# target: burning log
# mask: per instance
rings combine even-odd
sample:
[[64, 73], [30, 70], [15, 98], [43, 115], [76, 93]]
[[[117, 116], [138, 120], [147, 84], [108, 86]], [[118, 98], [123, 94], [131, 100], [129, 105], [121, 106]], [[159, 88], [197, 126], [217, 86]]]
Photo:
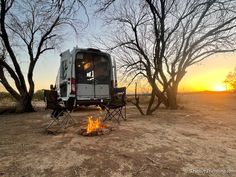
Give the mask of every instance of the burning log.
[[84, 136], [97, 136], [106, 134], [110, 132], [111, 130], [112, 132], [112, 127], [108, 127], [107, 125], [102, 124], [100, 120], [99, 119], [93, 120], [92, 116], [89, 116], [88, 119], [88, 123], [86, 128], [81, 128], [79, 132], [79, 134], [80, 134]]

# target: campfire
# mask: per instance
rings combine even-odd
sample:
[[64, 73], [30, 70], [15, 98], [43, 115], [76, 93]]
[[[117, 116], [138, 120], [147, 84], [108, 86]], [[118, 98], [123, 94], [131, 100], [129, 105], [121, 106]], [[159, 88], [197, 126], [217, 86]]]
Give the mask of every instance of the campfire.
[[82, 128], [79, 133], [80, 134], [84, 136], [92, 136], [103, 135], [111, 131], [112, 130], [111, 127], [109, 127], [101, 122], [99, 118], [98, 117], [95, 121], [94, 118], [91, 116], [89, 116], [88, 119], [87, 127], [86, 128]]

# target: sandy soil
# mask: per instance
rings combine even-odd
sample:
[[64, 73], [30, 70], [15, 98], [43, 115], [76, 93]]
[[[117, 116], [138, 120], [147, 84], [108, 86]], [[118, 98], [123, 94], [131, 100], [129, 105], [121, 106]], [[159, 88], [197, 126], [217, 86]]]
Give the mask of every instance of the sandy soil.
[[121, 121], [120, 125], [112, 121], [105, 122], [115, 129], [107, 135], [93, 137], [85, 137], [78, 134], [79, 129], [84, 126], [88, 115], [98, 116], [96, 115], [104, 116], [104, 113], [100, 114], [96, 108], [81, 108], [71, 114], [78, 123], [78, 124], [53, 134], [49, 134], [44, 131], [44, 127], [49, 119], [49, 112], [44, 110], [41, 103], [37, 103], [38, 112], [18, 115], [14, 114], [0, 115], [0, 176], [20, 176], [24, 177], [33, 176], [58, 177], [65, 176], [69, 177], [80, 176], [99, 176], [103, 177], [130, 176], [145, 176], [150, 177], [155, 176], [188, 177], [208, 176], [212, 177], [231, 176], [236, 177], [236, 95], [230, 94], [195, 94], [191, 95], [181, 95], [179, 99], [185, 108], [173, 111], [163, 109], [158, 111], [153, 116], [140, 116], [134, 107], [128, 104], [127, 111], [127, 121]]

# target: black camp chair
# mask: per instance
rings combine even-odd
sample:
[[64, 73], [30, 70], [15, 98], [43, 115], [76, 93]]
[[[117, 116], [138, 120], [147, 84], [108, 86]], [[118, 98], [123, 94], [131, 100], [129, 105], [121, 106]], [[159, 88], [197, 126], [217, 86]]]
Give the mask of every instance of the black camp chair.
[[44, 90], [44, 100], [46, 103], [46, 108], [44, 109], [49, 109], [53, 110], [51, 114], [51, 119], [49, 123], [46, 127], [46, 131], [47, 130], [51, 127], [52, 127], [54, 123], [58, 124], [61, 128], [67, 128], [70, 122], [76, 123], [74, 119], [71, 116], [69, 112], [70, 111], [72, 110], [71, 107], [67, 107], [67, 106], [71, 106], [70, 102], [73, 100], [68, 100], [68, 102], [66, 106], [62, 106], [59, 102], [58, 98], [57, 91], [49, 90]]
[[120, 88], [114, 88], [113, 87], [111, 100], [108, 104], [104, 105], [106, 112], [105, 119], [102, 121], [111, 120], [113, 118], [117, 120], [118, 124], [120, 122], [120, 118], [123, 118], [121, 119], [126, 120], [126, 87], [122, 87]]

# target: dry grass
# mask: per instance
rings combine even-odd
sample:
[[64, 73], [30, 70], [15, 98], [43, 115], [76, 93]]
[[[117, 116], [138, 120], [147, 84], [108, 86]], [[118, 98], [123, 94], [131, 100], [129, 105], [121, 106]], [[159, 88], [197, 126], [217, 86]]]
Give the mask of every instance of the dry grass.
[[[232, 176], [236, 176], [236, 142], [235, 138], [236, 130], [236, 95], [226, 94], [195, 94], [191, 95], [181, 95], [181, 102], [184, 103], [184, 110], [178, 110], [172, 111], [161, 109], [153, 115], [141, 117], [133, 105], [128, 105], [127, 110], [127, 122], [122, 121], [120, 125], [112, 121], [106, 122], [115, 129], [110, 134], [97, 137], [84, 137], [78, 134], [78, 130], [85, 125], [86, 121], [88, 115], [98, 116], [101, 113], [95, 108], [81, 108], [77, 111], [71, 114], [77, 120], [78, 124], [65, 130], [61, 131], [56, 134], [49, 134], [45, 133], [43, 126], [47, 123], [49, 112], [45, 111], [42, 103], [35, 103], [38, 109], [37, 113], [0, 115], [0, 176], [64, 176], [100, 176], [104, 177], [117, 176], [154, 176], [189, 177], [208, 176], [213, 177]], [[104, 116], [103, 112], [100, 116]]]

